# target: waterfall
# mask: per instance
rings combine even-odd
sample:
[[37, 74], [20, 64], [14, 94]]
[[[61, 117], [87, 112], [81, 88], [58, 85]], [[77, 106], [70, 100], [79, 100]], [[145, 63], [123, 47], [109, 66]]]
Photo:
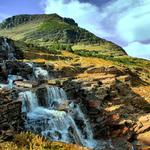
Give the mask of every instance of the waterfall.
[[[27, 114], [27, 116], [24, 121], [25, 121], [24, 126], [27, 131], [30, 131], [35, 133], [40, 134], [51, 140], [56, 141], [60, 141], [68, 143], [74, 143], [82, 145], [91, 148], [95, 148], [97, 144], [93, 137], [92, 129], [88, 120], [84, 114], [81, 110], [79, 105], [69, 100], [67, 96], [65, 91], [61, 88], [55, 86], [51, 86], [45, 85], [45, 82], [38, 82], [43, 85], [37, 84], [37, 86], [32, 88], [32, 90], [28, 88], [20, 88], [14, 85], [14, 81], [19, 80], [24, 81], [23, 77], [17, 75], [13, 75], [9, 74], [7, 80], [7, 84], [0, 84], [0, 88], [6, 88], [11, 89], [15, 88], [20, 92], [19, 95], [18, 100], [22, 101], [22, 112]], [[30, 69], [31, 73], [26, 77], [31, 81], [48, 80], [51, 78], [48, 71], [41, 67], [37, 64], [27, 62], [21, 67], [20, 72], [18, 70], [17, 74], [24, 73], [21, 68]], [[6, 56], [8, 60], [15, 61], [15, 51], [6, 37], [3, 42], [3, 48], [8, 52], [7, 56]], [[9, 69], [12, 70], [9, 67], [8, 72], [10, 72]]]
[[[97, 143], [94, 141], [93, 136], [92, 130], [88, 120], [81, 110], [78, 104], [76, 104], [68, 99], [68, 98], [65, 91], [61, 88], [54, 86], [50, 86], [42, 84], [42, 86], [36, 87], [31, 90], [32, 89], [20, 89], [22, 90], [26, 90], [19, 93], [19, 95], [18, 100], [22, 101], [22, 112], [26, 113], [27, 115], [26, 119], [25, 120], [24, 126], [27, 131], [30, 131], [44, 136], [53, 141], [60, 141], [68, 143], [74, 143], [82, 145], [87, 147], [92, 148], [96, 147]], [[30, 66], [33, 70], [33, 75], [31, 75], [30, 81], [35, 80], [37, 81], [41, 79], [43, 80], [47, 80], [49, 79], [49, 75], [47, 70], [45, 70], [41, 67], [37, 67], [36, 64], [30, 63], [26, 63], [26, 65]], [[17, 80], [22, 80], [24, 79], [20, 76], [14, 75], [8, 75], [8, 79], [7, 80], [8, 84], [0, 84], [0, 87], [4, 88], [6, 87], [10, 89], [15, 88], [14, 81]]]
[[25, 64], [32, 68], [33, 68], [33, 63], [31, 62], [26, 62]]
[[11, 90], [14, 86], [13, 82], [16, 80], [22, 80], [24, 79], [20, 76], [16, 75], [8, 75], [8, 80], [7, 78], [8, 86]]
[[36, 79], [40, 79], [47, 80], [49, 79], [49, 75], [48, 71], [40, 67], [35, 67], [34, 70], [34, 72]]
[[38, 108], [38, 102], [37, 97], [35, 93], [31, 91], [27, 91], [19, 93], [19, 98], [22, 102], [22, 112], [29, 112], [33, 111], [37, 106]]
[[[35, 110], [27, 114], [30, 119], [28, 123], [27, 121], [26, 128], [27, 129], [35, 132], [40, 131], [42, 135], [47, 137], [51, 140], [57, 141], [68, 142], [74, 142], [79, 144], [84, 145], [83, 141], [82, 136], [74, 121], [70, 115], [63, 111], [50, 110], [45, 108], [39, 107], [38, 106]], [[68, 130], [73, 130], [72, 133]], [[72, 137], [73, 139], [70, 138]]]
[[16, 86], [14, 84], [13, 82], [16, 80], [22, 80], [24, 79], [20, 76], [14, 75], [8, 75], [7, 82], [7, 84], [0, 84], [0, 87], [6, 89], [11, 89]]
[[47, 87], [48, 99], [48, 103], [50, 108], [53, 108], [54, 106], [59, 104], [68, 99], [66, 94], [62, 88], [58, 88], [58, 87], [53, 86], [51, 87]]
[[7, 43], [7, 38], [4, 38], [4, 44], [3, 42], [4, 47], [8, 50], [8, 60], [15, 60], [16, 59], [14, 55], [14, 50], [8, 42]]
[[87, 118], [85, 118], [85, 116], [81, 110], [78, 104], [76, 107], [76, 113], [77, 113], [80, 120], [84, 120], [83, 121], [85, 125], [85, 128], [83, 129], [84, 133], [84, 135], [85, 133], [87, 137], [86, 138], [86, 144], [88, 147], [92, 147], [96, 145], [96, 141], [94, 141], [93, 136], [93, 134], [91, 126]]
[[[78, 144], [92, 148], [96, 146], [96, 144], [94, 140], [93, 141], [93, 136], [92, 131], [87, 119], [86, 119], [79, 106], [78, 105], [73, 103], [73, 102], [69, 103], [67, 96], [65, 92], [62, 88], [51, 86], [53, 87], [45, 87], [47, 92], [44, 96], [47, 97], [48, 103], [47, 101], [47, 106], [41, 107], [43, 106], [39, 106], [39, 100], [34, 91], [29, 91], [21, 92], [19, 95], [19, 99], [22, 100], [23, 105], [22, 106], [22, 110], [23, 112], [27, 112], [27, 118], [25, 122], [25, 126], [26, 130], [41, 134], [46, 137], [50, 139], [50, 140], [59, 141], [70, 143], [74, 143]], [[58, 109], [60, 105], [64, 104], [67, 100], [68, 102], [67, 111], [61, 111]], [[77, 121], [76, 123], [76, 119], [80, 120], [83, 124], [83, 126], [79, 126]]]
[[48, 71], [44, 69], [41, 67], [37, 67], [34, 63], [26, 62], [26, 66], [27, 65], [33, 69], [33, 78], [32, 76], [31, 81], [34, 77], [35, 79], [36, 80], [49, 80], [50, 78]]

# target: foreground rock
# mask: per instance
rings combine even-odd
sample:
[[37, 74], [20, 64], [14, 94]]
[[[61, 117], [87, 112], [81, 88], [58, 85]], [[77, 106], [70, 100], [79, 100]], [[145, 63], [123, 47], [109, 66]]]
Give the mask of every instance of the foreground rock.
[[[138, 140], [145, 144], [149, 145], [149, 139], [148, 139], [150, 128], [150, 122], [149, 124], [150, 117], [145, 115], [149, 110], [150, 106], [144, 99], [144, 98], [137, 94], [131, 89], [135, 79], [140, 80], [138, 76], [128, 69], [124, 68], [120, 69], [114, 66], [104, 67], [87, 67], [82, 68], [79, 64], [76, 69], [72, 71], [67, 71], [71, 68], [69, 66], [60, 70], [55, 70], [54, 65], [42, 63], [37, 64], [20, 62], [14, 60], [14, 55], [16, 58], [16, 52], [9, 46], [7, 44], [11, 45], [8, 39], [3, 39], [2, 50], [3, 48], [7, 55], [3, 57], [10, 60], [2, 61], [0, 68], [1, 81], [4, 83], [9, 85], [8, 79], [12, 76], [11, 82], [12, 86], [8, 88], [17, 90], [17, 93], [23, 92], [21, 101], [24, 101], [27, 108], [26, 113], [30, 112], [38, 106], [45, 108], [49, 112], [51, 106], [55, 111], [60, 111], [66, 113], [71, 112], [77, 106], [83, 110], [79, 109], [75, 112], [83, 112], [83, 115], [79, 116], [75, 113], [73, 118], [74, 124], [76, 124], [85, 137], [89, 137], [85, 133], [86, 126], [85, 122], [89, 122], [94, 133], [94, 139], [100, 141], [97, 150], [111, 150], [115, 149], [120, 150], [128, 150], [132, 149], [132, 145], [128, 141], [132, 142]], [[0, 109], [1, 113], [0, 118], [0, 124], [2, 140], [13, 140], [13, 131], [19, 129], [19, 124], [21, 116], [21, 102], [13, 101], [12, 100], [16, 93], [11, 90], [2, 90], [0, 93]], [[49, 142], [51, 145], [46, 148], [53, 148], [53, 143], [55, 149], [83, 149], [85, 149], [76, 145], [60, 143], [54, 144], [56, 142]], [[32, 127], [34, 128], [36, 133], [40, 134], [43, 129], [41, 131], [40, 127], [44, 127], [44, 122], [33, 121], [34, 123]], [[71, 99], [67, 102], [67, 97], [63, 95], [63, 100], [61, 98], [64, 92], [62, 93], [64, 88]], [[58, 137], [60, 140], [61, 136], [57, 132], [54, 134], [49, 134], [48, 136]], [[48, 125], [51, 120], [54, 124], [55, 119], [48, 116]], [[49, 73], [53, 74], [55, 79], [49, 80]], [[63, 124], [67, 119], [65, 116], [64, 119], [60, 118], [59, 119]], [[72, 130], [75, 128], [70, 128], [70, 135], [74, 136]], [[77, 141], [73, 143], [83, 144], [79, 140], [79, 135]], [[74, 104], [73, 108], [68, 107], [72, 103]], [[11, 57], [8, 54], [10, 50], [12, 52]], [[49, 106], [49, 101], [54, 103]], [[19, 146], [14, 143], [14, 148]], [[35, 127], [39, 123], [39, 127], [35, 129]], [[41, 119], [41, 120], [46, 116], [45, 113]], [[50, 85], [54, 85], [49, 90]], [[60, 80], [61, 77], [66, 79]], [[59, 87], [63, 88], [61, 91]], [[59, 104], [61, 100], [64, 101]], [[101, 140], [105, 139], [103, 143]], [[44, 145], [44, 141], [39, 141], [43, 143]], [[20, 136], [23, 140], [24, 137]], [[40, 111], [37, 111], [40, 115]], [[35, 146], [34, 142], [32, 146]], [[3, 148], [6, 145], [2, 145]], [[36, 150], [37, 148], [31, 148]], [[13, 147], [11, 144], [10, 147]], [[114, 140], [107, 140], [112, 139]]]
[[17, 129], [18, 125], [19, 126], [21, 119], [21, 103], [22, 105], [21, 101], [13, 101], [12, 98], [12, 91], [10, 90], [6, 91], [8, 90], [0, 90], [0, 129], [1, 131], [6, 128], [13, 127]]
[[143, 133], [138, 135], [137, 140], [138, 140], [142, 142], [145, 144], [150, 146], [150, 131]]
[[22, 59], [23, 57], [23, 53], [17, 48], [16, 47], [13, 40], [7, 38], [1, 37], [0, 38], [0, 60], [9, 60]]

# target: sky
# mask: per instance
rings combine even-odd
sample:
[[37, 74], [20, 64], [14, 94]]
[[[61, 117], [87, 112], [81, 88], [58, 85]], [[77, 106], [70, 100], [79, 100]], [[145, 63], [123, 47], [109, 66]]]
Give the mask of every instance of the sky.
[[44, 14], [56, 13], [64, 17], [68, 17], [72, 18], [82, 27], [92, 32], [98, 36], [104, 38], [113, 42], [123, 47], [129, 55], [143, 58], [150, 59], [150, 26], [149, 28], [150, 22], [150, 0], [11, 0], [0, 0], [0, 21], [10, 16], [20, 14], [41, 14], [46, 13]]

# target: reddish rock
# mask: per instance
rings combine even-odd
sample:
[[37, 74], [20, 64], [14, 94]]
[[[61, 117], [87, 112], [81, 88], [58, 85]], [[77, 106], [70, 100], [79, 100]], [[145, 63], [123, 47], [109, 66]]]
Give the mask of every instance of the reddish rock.
[[99, 109], [101, 104], [102, 103], [98, 100], [89, 100], [88, 102], [88, 106], [91, 108]]
[[129, 131], [130, 131], [128, 127], [126, 127], [116, 130], [112, 131], [111, 134], [113, 137], [126, 137], [124, 136], [128, 135]]
[[124, 135], [128, 133], [129, 132], [129, 128], [128, 127], [124, 127], [122, 131], [123, 136]]
[[150, 130], [150, 124], [146, 124], [148, 125], [145, 125], [136, 132], [137, 134], [142, 133], [143, 133]]
[[150, 131], [148, 132], [147, 132], [140, 134], [137, 136], [137, 140], [138, 140], [144, 143], [145, 144], [149, 145], [150, 147]]
[[114, 148], [114, 150], [133, 150], [133, 149], [132, 145], [128, 142], [127, 141], [126, 139], [120, 138], [116, 138], [112, 140], [112, 145]]
[[112, 137], [120, 137], [121, 131], [121, 129], [117, 129], [119, 130], [112, 131], [111, 134]]
[[119, 114], [113, 114], [111, 117], [112, 120], [115, 121], [119, 120], [120, 118]]
[[147, 116], [143, 116], [138, 119], [139, 121], [143, 123], [143, 122], [147, 122], [150, 121], [150, 115], [145, 115]]
[[140, 150], [150, 150], [150, 147], [142, 147], [144, 148], [140, 148]]

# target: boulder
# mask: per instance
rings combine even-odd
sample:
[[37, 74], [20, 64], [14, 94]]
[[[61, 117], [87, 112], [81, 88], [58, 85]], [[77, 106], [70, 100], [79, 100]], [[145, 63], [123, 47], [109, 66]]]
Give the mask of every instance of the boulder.
[[65, 100], [67, 101], [62, 102], [64, 103], [59, 104], [59, 105], [57, 109], [61, 111], [68, 111], [69, 109], [69, 101]]
[[21, 110], [22, 102], [20, 101], [13, 101], [13, 95], [12, 97], [13, 91], [9, 90], [0, 90], [0, 131], [4, 129], [5, 128], [7, 127], [5, 126], [11, 127], [11, 126], [15, 128], [20, 124], [21, 120]]
[[23, 56], [23, 53], [20, 51], [18, 49], [15, 45], [13, 40], [7, 38], [1, 37], [0, 38], [0, 59], [5, 60], [12, 60], [19, 59], [21, 58], [22, 60]]
[[100, 109], [101, 101], [97, 100], [89, 100], [88, 103], [88, 107], [91, 108]]
[[111, 74], [115, 74], [117, 76], [122, 75], [126, 74], [125, 73], [118, 69], [114, 66], [110, 66], [112, 67], [105, 67], [95, 68], [91, 68], [86, 71], [88, 73], [102, 73]]
[[150, 147], [150, 131], [140, 134], [137, 136], [137, 140], [138, 140], [144, 143], [145, 144], [149, 145]]

